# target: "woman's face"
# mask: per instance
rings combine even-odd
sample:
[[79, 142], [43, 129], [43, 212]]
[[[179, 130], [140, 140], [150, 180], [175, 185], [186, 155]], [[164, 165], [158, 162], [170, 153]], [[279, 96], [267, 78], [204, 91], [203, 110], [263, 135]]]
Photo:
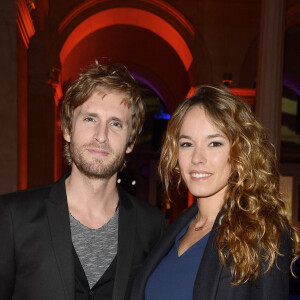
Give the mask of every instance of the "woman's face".
[[231, 166], [229, 162], [230, 143], [226, 135], [217, 128], [206, 114], [203, 108], [199, 106], [194, 106], [188, 110], [183, 120], [181, 128], [179, 132], [179, 143], [178, 162], [182, 177], [191, 193], [199, 199], [206, 198], [216, 199], [223, 204], [226, 188], [228, 183], [228, 179], [231, 173]]

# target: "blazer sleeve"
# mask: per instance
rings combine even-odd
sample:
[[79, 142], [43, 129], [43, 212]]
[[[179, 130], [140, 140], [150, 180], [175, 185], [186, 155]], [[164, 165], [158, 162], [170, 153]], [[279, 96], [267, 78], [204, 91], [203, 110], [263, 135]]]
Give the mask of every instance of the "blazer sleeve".
[[217, 293], [217, 297], [213, 299], [222, 300], [228, 299], [233, 300], [241, 300], [239, 299], [248, 300], [288, 300], [289, 296], [289, 270], [291, 254], [291, 248], [292, 244], [288, 233], [283, 233], [280, 246], [280, 251], [281, 255], [278, 255], [276, 261], [269, 271], [259, 276], [255, 283], [249, 282], [235, 286], [231, 284], [232, 279], [230, 269], [228, 266], [226, 269], [226, 273], [222, 275], [218, 284]]
[[13, 223], [11, 213], [9, 207], [9, 199], [3, 198], [5, 197], [0, 197], [0, 259], [0, 299], [5, 300], [12, 299], [13, 292], [15, 279], [15, 269], [14, 246]]
[[282, 241], [280, 247], [280, 251], [281, 255], [278, 255], [275, 263], [271, 269], [266, 273], [261, 276], [258, 281], [257, 289], [254, 289], [255, 292], [251, 299], [274, 300], [288, 300], [289, 296], [289, 282], [290, 266], [292, 250], [292, 242], [288, 233], [286, 231], [282, 237]]

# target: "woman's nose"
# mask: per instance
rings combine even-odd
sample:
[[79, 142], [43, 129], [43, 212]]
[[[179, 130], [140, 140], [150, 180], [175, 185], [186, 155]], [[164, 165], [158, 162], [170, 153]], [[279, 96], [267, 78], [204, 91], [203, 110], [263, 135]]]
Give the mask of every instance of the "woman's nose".
[[206, 163], [207, 160], [205, 148], [204, 150], [203, 147], [195, 147], [192, 158], [192, 163], [195, 164]]

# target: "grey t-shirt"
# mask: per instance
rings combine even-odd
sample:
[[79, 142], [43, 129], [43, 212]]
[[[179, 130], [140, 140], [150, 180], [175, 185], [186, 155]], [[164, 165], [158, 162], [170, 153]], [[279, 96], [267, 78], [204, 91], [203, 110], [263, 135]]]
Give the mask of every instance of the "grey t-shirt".
[[118, 239], [118, 228], [119, 208], [117, 208], [116, 212], [108, 222], [98, 229], [91, 229], [82, 224], [70, 214], [70, 222], [72, 238], [72, 241], [77, 254], [83, 268], [91, 289], [102, 276], [113, 260], [117, 253]]

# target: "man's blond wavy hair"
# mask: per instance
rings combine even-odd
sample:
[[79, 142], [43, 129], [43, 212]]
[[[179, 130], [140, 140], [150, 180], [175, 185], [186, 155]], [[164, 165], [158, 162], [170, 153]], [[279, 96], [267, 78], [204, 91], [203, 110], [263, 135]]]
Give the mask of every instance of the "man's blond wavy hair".
[[295, 261], [298, 256], [295, 249], [295, 245], [299, 245], [299, 237], [295, 228], [291, 226], [287, 218], [285, 203], [279, 190], [279, 175], [275, 150], [261, 124], [255, 119], [249, 106], [230, 92], [225, 86], [200, 86], [192, 97], [185, 100], [177, 109], [169, 122], [162, 150], [159, 167], [159, 172], [166, 189], [168, 197], [173, 186], [179, 186], [181, 179], [178, 163], [178, 138], [183, 119], [189, 109], [195, 105], [203, 108], [211, 120], [228, 138], [231, 144], [229, 159], [231, 166], [231, 174], [228, 181], [228, 186], [223, 206], [223, 212], [220, 218], [218, 232], [217, 246], [221, 262], [225, 265], [230, 265], [234, 285], [241, 284], [248, 281], [254, 282], [263, 272], [267, 272], [276, 262], [277, 257], [281, 255], [279, 251], [282, 233], [287, 231], [294, 245]]
[[[124, 97], [124, 104], [129, 107], [133, 106], [133, 113], [132, 117], [133, 123], [128, 143], [128, 147], [135, 143], [142, 129], [145, 116], [145, 108], [141, 96], [141, 92], [138, 83], [130, 74], [125, 66], [115, 63], [109, 63], [101, 64], [97, 61], [84, 73], [79, 75], [79, 77], [71, 84], [64, 97], [62, 103], [61, 126], [63, 132], [67, 132], [71, 134], [73, 114], [75, 109], [89, 99], [89, 98], [94, 92], [98, 92], [104, 95], [112, 93], [121, 93]], [[72, 160], [70, 152], [70, 143], [66, 142], [64, 151], [64, 155], [67, 162], [70, 166], [72, 164]]]

